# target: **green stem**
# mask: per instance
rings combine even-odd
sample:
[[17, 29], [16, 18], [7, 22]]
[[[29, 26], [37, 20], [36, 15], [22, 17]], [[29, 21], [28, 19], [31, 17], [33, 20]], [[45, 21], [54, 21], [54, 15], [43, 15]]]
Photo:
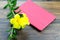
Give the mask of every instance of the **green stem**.
[[10, 34], [11, 39], [13, 36], [13, 29], [12, 27]]
[[15, 15], [14, 11], [12, 10], [13, 15]]
[[8, 1], [9, 9], [10, 7], [10, 12], [14, 13], [12, 14], [15, 15], [13, 7], [11, 4], [11, 1], [10, 0], [6, 0]]
[[[12, 5], [11, 1], [13, 0], [7, 0], [8, 2], [8, 6], [12, 15], [14, 16], [15, 15], [14, 10], [14, 6], [12, 6], [16, 4], [14, 4]], [[14, 29], [12, 27], [11, 29], [8, 40], [12, 39], [14, 34], [12, 33], [14, 33]], [[14, 0], [16, 3], [17, 0], [16, 1]]]
[[11, 12], [11, 4], [10, 6], [11, 2], [10, 4], [11, 1], [10, 0], [6, 0], [8, 1], [8, 4]]

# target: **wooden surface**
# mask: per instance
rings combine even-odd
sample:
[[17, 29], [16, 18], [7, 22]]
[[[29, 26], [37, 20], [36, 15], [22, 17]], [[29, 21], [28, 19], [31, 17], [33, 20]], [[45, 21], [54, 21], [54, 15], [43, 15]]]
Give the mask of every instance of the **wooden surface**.
[[[49, 1], [51, 2], [34, 2], [36, 3], [40, 6], [41, 6], [47, 10], [47, 11], [51, 12], [56, 16], [56, 20], [49, 25], [48, 26], [48, 27], [41, 32], [39, 32], [32, 27], [31, 26], [27, 26], [25, 29], [20, 32], [18, 36], [18, 40], [60, 40], [60, 2], [53, 2]], [[9, 22], [6, 18], [6, 14], [10, 11], [8, 9], [4, 10], [3, 7], [5, 4], [6, 3], [8, 2], [5, 1], [0, 1], [0, 40], [7, 40], [8, 32], [5, 31], [9, 30]], [[19, 0], [18, 5], [20, 5], [24, 2], [20, 2]]]

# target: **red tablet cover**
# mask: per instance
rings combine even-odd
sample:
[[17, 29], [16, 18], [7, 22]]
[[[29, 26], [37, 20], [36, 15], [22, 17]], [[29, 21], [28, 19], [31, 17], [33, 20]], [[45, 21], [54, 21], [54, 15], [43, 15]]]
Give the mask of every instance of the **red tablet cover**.
[[31, 24], [36, 28], [39, 30], [43, 30], [46, 26], [47, 28], [47, 24], [48, 26], [56, 17], [46, 10], [34, 3], [30, 0], [28, 0], [28, 1], [21, 5], [16, 11], [17, 13], [20, 9], [21, 10], [25, 13], [27, 14], [25, 15], [27, 15], [29, 19]]

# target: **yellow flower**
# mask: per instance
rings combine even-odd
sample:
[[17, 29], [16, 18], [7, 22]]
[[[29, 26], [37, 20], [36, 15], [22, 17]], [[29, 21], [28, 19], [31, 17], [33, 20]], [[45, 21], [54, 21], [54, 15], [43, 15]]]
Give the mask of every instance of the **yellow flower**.
[[27, 25], [29, 25], [30, 24], [28, 19], [26, 15], [27, 14], [23, 14], [23, 16], [24, 17], [20, 18], [21, 22], [20, 24], [22, 27], [23, 28]]
[[10, 23], [13, 24], [13, 28], [20, 29], [21, 28], [25, 28], [25, 26], [30, 24], [29, 21], [28, 16], [27, 18], [26, 14], [23, 14], [23, 18], [22, 16], [21, 18], [19, 14], [17, 14], [13, 17], [15, 18], [10, 19]]

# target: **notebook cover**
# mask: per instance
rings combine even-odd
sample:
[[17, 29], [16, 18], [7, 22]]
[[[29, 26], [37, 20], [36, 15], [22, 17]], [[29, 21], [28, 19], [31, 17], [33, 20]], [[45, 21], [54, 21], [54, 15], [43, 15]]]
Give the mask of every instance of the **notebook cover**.
[[27, 15], [29, 19], [31, 24], [36, 28], [41, 31], [42, 30], [48, 26], [46, 25], [49, 25], [56, 17], [46, 10], [34, 3], [30, 0], [28, 0], [28, 1], [21, 5], [16, 11], [17, 12], [21, 9], [25, 14], [26, 12], [26, 16]]

